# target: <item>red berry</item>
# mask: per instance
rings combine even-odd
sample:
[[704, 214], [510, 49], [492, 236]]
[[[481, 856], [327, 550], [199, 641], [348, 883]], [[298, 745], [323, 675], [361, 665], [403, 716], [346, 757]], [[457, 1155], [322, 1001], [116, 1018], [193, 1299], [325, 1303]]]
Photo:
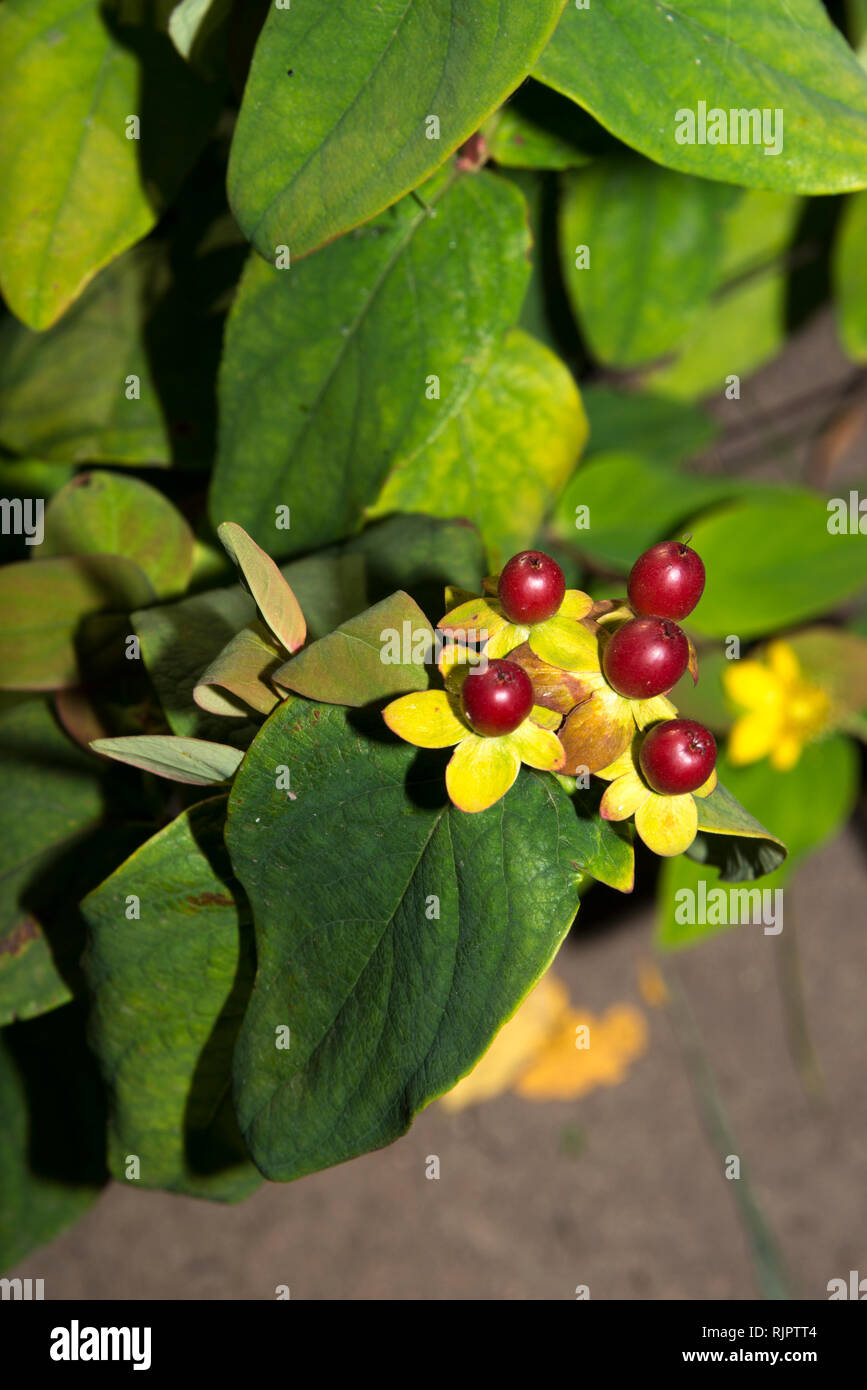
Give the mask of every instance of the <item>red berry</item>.
[[640, 617], [626, 622], [610, 636], [603, 653], [603, 670], [608, 683], [621, 695], [631, 699], [648, 699], [669, 691], [686, 671], [689, 659], [689, 646], [685, 633], [674, 623], [661, 617]]
[[655, 725], [648, 733], [642, 742], [639, 759], [644, 777], [654, 791], [667, 795], [679, 795], [694, 791], [706, 781], [715, 767], [717, 753], [715, 740], [711, 732], [698, 722], [685, 719], [671, 719]]
[[659, 543], [643, 553], [633, 565], [628, 582], [628, 595], [630, 604], [636, 613], [678, 619], [686, 617], [697, 605], [705, 586], [705, 568], [699, 555], [686, 544], [672, 541]]
[[489, 660], [486, 671], [472, 671], [465, 679], [462, 690], [462, 706], [465, 717], [477, 734], [493, 737], [509, 734], [526, 719], [533, 707], [534, 699], [532, 683], [526, 672], [515, 663], [501, 659]]
[[511, 623], [530, 625], [544, 621], [557, 612], [563, 600], [566, 586], [563, 572], [555, 560], [543, 552], [530, 550], [517, 554], [508, 561], [499, 577], [498, 594], [505, 615]]

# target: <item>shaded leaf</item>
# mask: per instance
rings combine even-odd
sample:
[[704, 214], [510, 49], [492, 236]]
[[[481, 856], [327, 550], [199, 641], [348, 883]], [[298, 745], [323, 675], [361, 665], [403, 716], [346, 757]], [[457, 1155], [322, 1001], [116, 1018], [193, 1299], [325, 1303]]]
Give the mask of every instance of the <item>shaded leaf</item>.
[[262, 714], [268, 714], [280, 699], [269, 682], [283, 662], [285, 654], [278, 652], [265, 625], [260, 623], [242, 629], [210, 664], [194, 688], [193, 697], [198, 706], [209, 713], [231, 717], [249, 716], [250, 709]]
[[[94, 1002], [89, 1034], [110, 1092], [109, 1165], [114, 1178], [125, 1181], [127, 1154], [138, 1155], [142, 1185], [226, 1201], [241, 1200], [259, 1185], [259, 1177], [245, 1153], [231, 1106], [230, 1083], [231, 1053], [252, 983], [253, 967], [249, 913], [243, 894], [233, 879], [222, 839], [225, 797], [199, 802], [156, 834], [84, 901], [83, 908], [91, 931], [85, 967]], [[127, 921], [126, 910], [130, 894], [140, 900], [140, 919]], [[194, 1008], [190, 991], [195, 982]]]
[[79, 678], [75, 642], [80, 623], [88, 615], [104, 611], [123, 612], [154, 600], [151, 587], [138, 565], [121, 556], [89, 555], [20, 562], [0, 568], [0, 688], [49, 690], [77, 684]]
[[241, 751], [228, 745], [203, 740], [172, 735], [134, 735], [129, 737], [97, 739], [90, 745], [95, 752], [172, 780], [193, 785], [209, 785], [230, 780], [239, 766], [243, 756]]
[[856, 363], [867, 361], [867, 191], [852, 195], [846, 202], [841, 217], [833, 252], [834, 295], [839, 336], [846, 354]]
[[80, 474], [53, 498], [45, 514], [45, 536], [40, 555], [117, 554], [135, 562], [147, 577], [157, 597], [170, 598], [181, 594], [186, 587], [192, 570], [194, 541], [192, 532], [176, 508], [156, 489], [136, 479], [106, 472]]

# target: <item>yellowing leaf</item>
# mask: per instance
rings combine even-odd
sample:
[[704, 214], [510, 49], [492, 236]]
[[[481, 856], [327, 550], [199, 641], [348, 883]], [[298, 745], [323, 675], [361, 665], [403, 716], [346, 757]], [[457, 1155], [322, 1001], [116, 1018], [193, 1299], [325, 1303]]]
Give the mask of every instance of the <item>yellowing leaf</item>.
[[562, 1019], [554, 1035], [528, 1068], [519, 1075], [514, 1086], [516, 1093], [526, 1099], [543, 1100], [567, 1100], [577, 1098], [602, 1085], [616, 1085], [624, 1080], [630, 1064], [646, 1051], [648, 1031], [645, 1018], [641, 1011], [629, 1004], [616, 1004], [598, 1018], [588, 1012], [570, 1010]]
[[218, 534], [227, 552], [240, 569], [263, 620], [277, 639], [291, 654], [303, 645], [306, 635], [306, 624], [299, 604], [292, 590], [275, 563], [250, 537], [243, 528], [234, 523], [226, 522], [218, 526]]

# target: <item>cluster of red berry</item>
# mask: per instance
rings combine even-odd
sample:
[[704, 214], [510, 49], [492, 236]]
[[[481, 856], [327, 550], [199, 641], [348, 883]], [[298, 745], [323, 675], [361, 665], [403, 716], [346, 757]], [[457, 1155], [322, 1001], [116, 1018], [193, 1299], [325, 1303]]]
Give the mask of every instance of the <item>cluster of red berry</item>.
[[[601, 664], [608, 684], [625, 699], [646, 700], [669, 692], [688, 668], [690, 653], [689, 641], [675, 620], [688, 616], [699, 601], [705, 585], [703, 560], [684, 542], [662, 542], [643, 553], [632, 568], [628, 583], [628, 599], [635, 616], [618, 627], [606, 641]], [[682, 795], [696, 790], [710, 777], [716, 762], [716, 743], [710, 731], [696, 721], [670, 718], [657, 724], [644, 736], [639, 753], [640, 768], [650, 788], [663, 795]], [[511, 733], [529, 716], [534, 703], [533, 684], [524, 669], [508, 659], [490, 660], [486, 670], [463, 682], [462, 708], [468, 723], [479, 735], [496, 737]], [[512, 623], [525, 625], [543, 622], [557, 613], [565, 594], [565, 579], [558, 563], [540, 551], [524, 551], [508, 561], [499, 578], [498, 595], [504, 616]]]

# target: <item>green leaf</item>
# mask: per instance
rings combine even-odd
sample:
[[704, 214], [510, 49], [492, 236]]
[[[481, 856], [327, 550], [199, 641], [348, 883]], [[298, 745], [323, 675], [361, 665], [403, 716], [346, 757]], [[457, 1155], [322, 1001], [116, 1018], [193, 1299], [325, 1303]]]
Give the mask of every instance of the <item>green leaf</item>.
[[186, 59], [192, 59], [212, 42], [216, 42], [216, 34], [225, 22], [231, 9], [231, 0], [182, 0], [174, 6], [168, 22], [169, 34], [178, 52]]
[[100, 274], [56, 328], [45, 334], [34, 332], [10, 318], [0, 325], [0, 443], [15, 451], [64, 462], [101, 461], [122, 464], [168, 464], [172, 454], [145, 346], [143, 324], [146, 289], [155, 265], [152, 255], [137, 249]]
[[194, 540], [191, 530], [175, 507], [156, 489], [136, 479], [104, 472], [78, 474], [52, 501], [45, 512], [45, 537], [40, 553], [44, 556], [117, 554], [135, 562], [148, 578], [158, 598], [178, 597], [185, 589], [192, 571]]
[[[306, 706], [294, 701], [275, 710], [248, 753], [230, 798], [227, 840], [236, 872], [251, 898], [257, 939], [258, 979], [236, 1048], [235, 1079], [239, 1121], [257, 1165], [273, 1180], [292, 1179], [385, 1145], [406, 1131], [415, 1113], [468, 1072], [550, 964], [576, 913], [584, 837], [567, 795], [552, 777], [525, 771], [506, 797], [486, 813], [461, 813], [444, 800], [442, 756], [384, 739], [381, 720], [327, 706]], [[275, 787], [275, 766], [290, 765], [294, 800]], [[291, 1028], [291, 1049], [276, 1050], [273, 1031], [278, 1024]]]
[[240, 226], [262, 255], [272, 260], [278, 245], [288, 245], [293, 257], [302, 256], [383, 211], [429, 176], [525, 78], [555, 27], [564, 0], [501, 0], [496, 11], [468, 0], [453, 0], [445, 11], [435, 0], [383, 0], [360, 20], [352, 0], [307, 0], [293, 9], [271, 9], [256, 48], [232, 144], [228, 183], [230, 202]]
[[74, 1004], [39, 1019], [5, 1029], [0, 1037], [0, 1186], [0, 1272], [7, 1272], [34, 1248], [47, 1243], [86, 1211], [98, 1196], [107, 1178], [104, 1158], [105, 1098], [94, 1061], [85, 1041], [85, 1012]]
[[234, 747], [206, 740], [169, 735], [134, 735], [125, 737], [96, 739], [90, 743], [93, 750], [102, 755], [172, 780], [191, 785], [213, 785], [232, 780], [244, 754]]
[[856, 633], [832, 627], [816, 626], [788, 636], [785, 640], [794, 651], [808, 679], [817, 681], [828, 692], [833, 702], [833, 716], [856, 714], [867, 708], [867, 641]]
[[710, 446], [718, 435], [718, 428], [711, 417], [695, 406], [645, 393], [630, 393], [591, 383], [582, 388], [582, 397], [589, 424], [589, 438], [586, 453], [586, 461], [601, 452], [619, 452], [639, 454], [651, 461], [666, 465], [685, 463]]
[[714, 287], [723, 250], [722, 208], [731, 195], [727, 188], [666, 170], [646, 161], [623, 155], [596, 161], [591, 167], [566, 177], [560, 220], [560, 248], [564, 283], [590, 349], [601, 363], [620, 368], [632, 368], [676, 349], [700, 316]]
[[234, 523], [224, 522], [218, 529], [218, 535], [226, 551], [241, 571], [244, 586], [254, 599], [259, 615], [281, 645], [291, 654], [303, 645], [306, 635], [306, 625], [302, 611], [291, 588], [270, 556], [252, 541], [243, 528]]
[[[834, 737], [806, 747], [799, 763], [787, 773], [776, 772], [766, 760], [736, 769], [722, 755], [719, 761], [721, 775], [750, 810], [772, 825], [785, 840], [790, 852], [787, 862], [759, 880], [757, 887], [763, 892], [784, 887], [803, 858], [836, 833], [852, 811], [857, 793], [858, 767], [854, 746], [844, 737]], [[689, 907], [698, 900], [675, 896], [684, 889], [694, 894], [707, 893], [728, 879], [719, 870], [718, 860], [710, 854], [705, 863], [681, 856], [663, 863], [658, 901], [657, 942], [664, 950], [678, 949], [717, 934], [734, 923], [730, 921], [689, 922]], [[741, 921], [738, 899], [728, 897], [726, 917]], [[736, 844], [746, 852], [747, 841], [739, 840]], [[704, 836], [705, 846], [710, 848], [710, 837]], [[716, 792], [705, 803], [706, 807], [716, 797]], [[706, 889], [698, 887], [703, 879]]]
[[[579, 103], [619, 138], [656, 162], [685, 172], [750, 187], [816, 193], [842, 192], [867, 185], [867, 77], [819, 0], [765, 0], [759, 12], [750, 0], [727, 0], [727, 4], [708, 6], [704, 0], [679, 0], [673, 4], [649, 4], [644, 0], [594, 0], [586, 11], [567, 5], [557, 30], [533, 75]], [[766, 154], [765, 143], [699, 143], [700, 127], [697, 122], [695, 143], [679, 143], [687, 124], [680, 111], [699, 112], [699, 101], [711, 109], [769, 111], [768, 145], [773, 145], [775, 113], [783, 145], [777, 154]]]
[[[725, 881], [749, 880], [772, 872], [781, 865], [787, 854], [787, 846], [747, 812], [727, 787], [720, 782], [709, 797], [695, 799], [698, 813], [698, 835], [687, 853], [698, 862], [711, 862], [720, 866], [720, 876]], [[720, 770], [727, 776], [729, 769], [724, 763]]]
[[604, 788], [597, 780], [590, 788], [573, 790], [570, 794], [578, 818], [584, 843], [580, 868], [593, 878], [623, 893], [632, 892], [634, 885], [634, 855], [631, 825], [603, 820], [599, 814], [599, 806]]
[[278, 702], [279, 697], [270, 683], [276, 671], [284, 662], [285, 652], [279, 652], [270, 633], [264, 624], [257, 622], [236, 634], [208, 667], [194, 687], [193, 698], [198, 706], [209, 713], [230, 717], [249, 717], [250, 710], [263, 714], [269, 713]]
[[400, 589], [410, 594], [430, 618], [437, 619], [443, 614], [443, 592], [448, 584], [479, 593], [485, 571], [485, 558], [480, 536], [475, 527], [464, 521], [446, 521], [418, 514], [398, 515], [371, 524], [345, 544], [344, 554], [363, 560], [367, 571], [370, 600], [379, 600]]
[[359, 707], [383, 698], [428, 688], [429, 676], [424, 663], [435, 660], [433, 629], [418, 605], [405, 593], [398, 592], [340, 625], [337, 630], [314, 643], [275, 671], [272, 679], [280, 686], [317, 701]]
[[[141, 1185], [225, 1201], [242, 1200], [260, 1181], [245, 1152], [231, 1105], [230, 1071], [233, 1046], [250, 990], [253, 968], [249, 912], [242, 893], [233, 878], [222, 839], [225, 797], [200, 802], [153, 836], [82, 904], [91, 933], [85, 966], [93, 999], [90, 1037], [110, 1092], [109, 1165], [115, 1179], [127, 1179], [127, 1154], [139, 1156]], [[127, 918], [132, 894], [139, 903], [140, 919]]]
[[857, 193], [847, 200], [842, 213], [833, 252], [834, 295], [839, 335], [845, 352], [854, 362], [861, 363], [867, 361], [867, 193]]
[[90, 614], [106, 611], [124, 612], [154, 599], [152, 588], [137, 565], [121, 556], [85, 555], [20, 562], [0, 569], [0, 688], [44, 690], [58, 689], [77, 684], [79, 678], [75, 641], [81, 621]]
[[566, 366], [548, 349], [518, 328], [509, 334], [489, 370], [460, 414], [413, 460], [397, 464], [368, 515], [378, 515], [393, 511], [418, 511], [441, 516], [463, 515], [476, 524], [483, 536], [491, 568], [498, 569], [511, 554], [532, 544], [541, 522], [574, 467], [586, 438], [587, 426], [578, 390]]
[[[433, 218], [409, 198], [371, 224], [288, 271], [251, 256], [228, 322], [220, 380], [220, 447], [211, 490], [210, 514], [215, 525], [231, 518], [271, 553], [283, 555], [342, 538], [357, 528], [365, 503], [372, 502], [392, 462], [416, 455], [461, 407], [487, 365], [496, 342], [517, 317], [529, 271], [525, 205], [519, 192], [504, 180], [485, 174], [440, 177], [425, 193]], [[290, 507], [291, 530], [275, 530], [275, 518], [278, 508]]]
[[[554, 518], [558, 534], [598, 561], [626, 574], [639, 554], [658, 540], [669, 539], [695, 510], [743, 493], [744, 485], [739, 480], [711, 477], [671, 467], [637, 453], [603, 452], [595, 453], [575, 471], [559, 499]], [[588, 518], [579, 508], [588, 507], [589, 525], [584, 524]]]
[[102, 793], [95, 763], [64, 737], [43, 700], [28, 700], [0, 714], [0, 750], [4, 765], [3, 797], [0, 801], [0, 1024], [41, 1013], [67, 1001], [72, 993], [57, 964], [33, 896], [44, 909], [47, 886], [51, 885], [51, 896], [68, 894], [68, 870], [61, 876], [57, 863], [68, 849], [79, 844], [84, 833], [98, 823], [102, 813]]
[[542, 85], [531, 81], [520, 88], [505, 107], [491, 119], [488, 143], [490, 156], [502, 166], [525, 169], [558, 170], [580, 167], [590, 162], [598, 151], [599, 135], [607, 141], [608, 137], [591, 119], [573, 105]]
[[[99, 269], [146, 234], [199, 151], [217, 111], [217, 98], [177, 55], [167, 36], [150, 28], [150, 6], [141, 1], [105, 7], [96, 0], [7, 0], [0, 10], [0, 69], [5, 74], [0, 114], [0, 284], [11, 311], [36, 330], [51, 326]], [[129, 116], [141, 119], [140, 138], [127, 138]]]
[[860, 534], [831, 534], [828, 528], [833, 518], [823, 498], [808, 492], [780, 488], [772, 495], [762, 495], [729, 504], [690, 523], [692, 545], [704, 559], [707, 576], [705, 591], [689, 622], [698, 632], [721, 638], [735, 632], [743, 639], [771, 632], [822, 613], [858, 593], [867, 583], [867, 549]]
[[786, 341], [789, 280], [783, 258], [790, 245], [803, 204], [795, 195], [746, 191], [726, 213], [723, 258], [713, 300], [684, 341], [674, 362], [649, 372], [645, 380], [652, 391], [687, 401], [713, 392], [721, 395], [735, 375], [742, 379], [772, 359]]

